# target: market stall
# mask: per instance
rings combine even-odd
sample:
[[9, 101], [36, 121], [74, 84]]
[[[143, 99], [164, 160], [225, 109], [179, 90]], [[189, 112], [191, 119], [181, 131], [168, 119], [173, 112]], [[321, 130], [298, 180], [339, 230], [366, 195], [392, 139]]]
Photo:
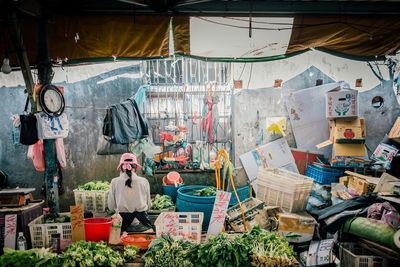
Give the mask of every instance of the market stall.
[[[0, 133], [0, 167], [8, 172], [0, 170], [0, 266], [70, 267], [125, 266], [163, 267], [296, 266], [389, 267], [400, 266], [400, 59], [397, 31], [400, 27], [397, 17], [393, 14], [381, 17], [357, 14], [371, 10], [360, 8], [342, 16], [304, 15], [265, 17], [260, 2], [254, 1], [227, 1], [224, 9], [234, 17], [220, 16], [212, 11], [221, 10], [219, 1], [115, 1], [115, 9], [104, 1], [83, 1], [83, 7], [60, 0], [46, 6], [36, 1], [29, 6], [21, 1], [1, 1], [0, 30], [7, 32], [0, 46], [5, 52], [0, 79], [21, 70], [22, 76], [0, 80], [1, 100], [0, 109], [7, 113], [6, 134]], [[186, 6], [201, 7], [213, 16], [188, 16]], [[363, 79], [377, 83], [373, 89], [363, 87]], [[338, 60], [315, 50], [343, 56]], [[23, 76], [25, 87], [6, 85], [19, 83]], [[400, 14], [400, 6], [391, 5], [395, 14]], [[303, 62], [287, 61], [301, 55]], [[386, 9], [377, 4], [377, 9], [384, 13]], [[93, 64], [107, 61], [111, 65]]]

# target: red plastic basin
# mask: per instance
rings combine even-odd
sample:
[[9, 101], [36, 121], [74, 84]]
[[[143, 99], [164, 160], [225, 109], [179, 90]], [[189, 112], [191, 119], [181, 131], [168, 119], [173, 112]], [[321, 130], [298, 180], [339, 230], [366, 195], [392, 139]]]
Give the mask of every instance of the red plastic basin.
[[112, 219], [110, 218], [87, 218], [89, 219], [84, 219], [85, 235], [86, 242], [87, 241], [91, 241], [95, 242], [104, 241], [108, 241], [111, 230], [112, 223]]

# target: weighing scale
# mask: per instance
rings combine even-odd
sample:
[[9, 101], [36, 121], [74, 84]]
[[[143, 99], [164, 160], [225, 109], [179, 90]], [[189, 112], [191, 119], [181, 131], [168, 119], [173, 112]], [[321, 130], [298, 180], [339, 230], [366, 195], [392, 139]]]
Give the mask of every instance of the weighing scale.
[[25, 205], [29, 203], [35, 202], [33, 199], [32, 192], [34, 192], [36, 188], [16, 188], [12, 189], [4, 189], [0, 190], [0, 207], [20, 207]]

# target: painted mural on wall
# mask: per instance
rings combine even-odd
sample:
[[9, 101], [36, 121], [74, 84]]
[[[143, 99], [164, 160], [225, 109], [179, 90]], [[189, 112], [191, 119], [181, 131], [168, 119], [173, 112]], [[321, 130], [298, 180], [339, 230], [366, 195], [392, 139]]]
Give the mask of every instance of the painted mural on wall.
[[[233, 118], [234, 127], [235, 163], [240, 166], [239, 155], [255, 148], [256, 146], [267, 143], [277, 137], [271, 132], [266, 130], [266, 126], [267, 118], [274, 117], [283, 117], [287, 118], [287, 122], [286, 137], [291, 147], [297, 147], [296, 142], [296, 138], [293, 133], [289, 120], [289, 114], [287, 109], [285, 103], [292, 92], [312, 87], [316, 90], [323, 87], [315, 87], [317, 79], [321, 80], [323, 85], [337, 82], [319, 70], [318, 68], [312, 66], [302, 73], [283, 83], [282, 88], [267, 88], [244, 90], [235, 93], [233, 102], [234, 112]], [[369, 90], [359, 92], [359, 114], [366, 119], [367, 131], [366, 145], [370, 154], [373, 151], [384, 137], [389, 131], [396, 118], [400, 115], [400, 107], [393, 89], [393, 81], [389, 80], [382, 80], [379, 85]], [[327, 125], [319, 125], [322, 130], [328, 130], [327, 121], [323, 121]], [[314, 101], [325, 101], [321, 93], [321, 97]], [[367, 127], [372, 124], [374, 127]], [[321, 112], [325, 112], [324, 108]], [[297, 114], [290, 114], [294, 116]]]

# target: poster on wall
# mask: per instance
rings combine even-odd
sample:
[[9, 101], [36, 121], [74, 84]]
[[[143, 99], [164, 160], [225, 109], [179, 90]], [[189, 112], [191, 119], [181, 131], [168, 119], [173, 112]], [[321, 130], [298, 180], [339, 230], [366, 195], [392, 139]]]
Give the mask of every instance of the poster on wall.
[[286, 169], [290, 171], [298, 173], [298, 170], [293, 156], [287, 142], [285, 138], [281, 138], [267, 144], [261, 146], [244, 154], [239, 157], [249, 179], [255, 191], [256, 191], [257, 187], [257, 183], [256, 178], [260, 167], [265, 168], [281, 168]]

